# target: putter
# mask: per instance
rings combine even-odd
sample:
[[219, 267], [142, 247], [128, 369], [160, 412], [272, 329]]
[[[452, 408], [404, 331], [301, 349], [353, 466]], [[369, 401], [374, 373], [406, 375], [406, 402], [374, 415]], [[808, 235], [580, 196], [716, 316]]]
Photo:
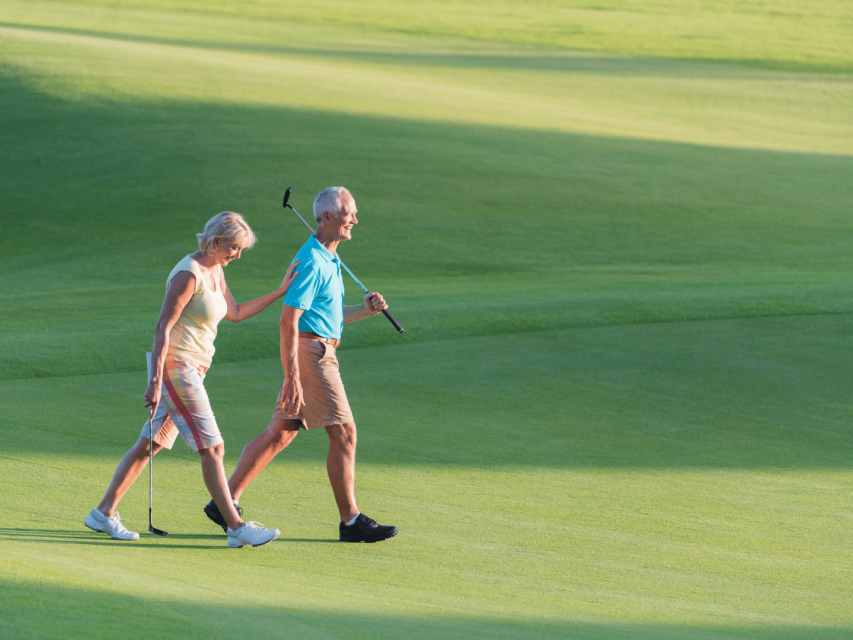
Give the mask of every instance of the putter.
[[[313, 234], [315, 230], [305, 220], [288, 202], [292, 188], [288, 187], [284, 195], [283, 207], [291, 209]], [[365, 293], [369, 293], [368, 290], [342, 261], [339, 261], [341, 265]], [[405, 331], [387, 310], [382, 311], [398, 332], [402, 334]]]
[[[163, 537], [168, 536], [168, 532], [154, 527], [152, 522], [153, 502], [153, 437], [152, 424], [154, 413], [154, 408], [152, 407], [149, 414], [149, 420], [148, 424], [149, 430], [149, 527], [148, 531], [156, 535]], [[148, 376], [149, 382], [152, 375], [152, 353], [146, 353]]]

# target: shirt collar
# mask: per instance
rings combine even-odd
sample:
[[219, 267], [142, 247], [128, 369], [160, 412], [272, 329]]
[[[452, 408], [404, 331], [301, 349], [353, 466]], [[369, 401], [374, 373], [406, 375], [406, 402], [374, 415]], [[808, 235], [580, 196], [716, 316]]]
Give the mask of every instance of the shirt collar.
[[328, 262], [338, 263], [339, 259], [337, 255], [334, 255], [325, 247], [318, 241], [314, 235], [312, 235], [309, 240], [309, 244], [312, 243], [312, 248], [321, 256]]

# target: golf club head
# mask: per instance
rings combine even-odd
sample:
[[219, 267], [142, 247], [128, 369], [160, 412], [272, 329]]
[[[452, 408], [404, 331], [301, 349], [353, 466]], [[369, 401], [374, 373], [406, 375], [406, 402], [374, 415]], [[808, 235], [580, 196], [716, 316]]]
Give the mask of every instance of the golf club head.
[[153, 526], [152, 517], [152, 512], [153, 510], [150, 506], [149, 511], [149, 527], [148, 531], [154, 534], [163, 537], [167, 537], [169, 532], [164, 531]]
[[289, 187], [288, 187], [285, 192], [283, 202], [283, 206], [284, 208], [288, 207], [288, 203], [291, 192], [291, 188]]

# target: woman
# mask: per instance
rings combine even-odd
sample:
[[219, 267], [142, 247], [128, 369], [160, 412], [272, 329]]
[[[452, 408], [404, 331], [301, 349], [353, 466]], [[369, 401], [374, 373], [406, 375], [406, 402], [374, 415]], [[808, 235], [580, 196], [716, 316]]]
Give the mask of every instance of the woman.
[[256, 237], [240, 214], [224, 211], [207, 222], [203, 233], [197, 234], [200, 250], [179, 261], [167, 279], [167, 291], [156, 327], [152, 355], [151, 379], [145, 394], [145, 405], [154, 417], [146, 424], [139, 439], [123, 457], [101, 502], [84, 521], [86, 526], [120, 540], [138, 540], [139, 534], [125, 529], [115, 508], [149, 461], [149, 429], [154, 429], [153, 453], [172, 446], [179, 432], [190, 449], [200, 453], [203, 478], [210, 494], [226, 521], [229, 547], [258, 546], [272, 541], [281, 533], [276, 529], [267, 529], [255, 522], [243, 522], [231, 497], [223, 467], [224, 443], [202, 382], [212, 360], [218, 322], [224, 317], [235, 323], [253, 316], [284, 295], [295, 277], [294, 269], [297, 263], [290, 264], [280, 288], [262, 297], [242, 304], [236, 303], [226, 284], [223, 267], [240, 257], [242, 251], [255, 245]]

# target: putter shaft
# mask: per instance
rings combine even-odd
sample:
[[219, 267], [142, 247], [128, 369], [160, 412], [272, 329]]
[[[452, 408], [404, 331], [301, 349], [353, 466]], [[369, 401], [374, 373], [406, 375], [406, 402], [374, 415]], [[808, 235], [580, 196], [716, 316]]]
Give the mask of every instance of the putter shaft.
[[[168, 536], [168, 532], [158, 529], [153, 526], [153, 460], [154, 455], [153, 448], [153, 432], [152, 427], [154, 412], [154, 407], [151, 407], [149, 414], [148, 428], [149, 430], [149, 532], [164, 537]], [[152, 355], [149, 351], [146, 355], [147, 368], [149, 381], [152, 376]]]

